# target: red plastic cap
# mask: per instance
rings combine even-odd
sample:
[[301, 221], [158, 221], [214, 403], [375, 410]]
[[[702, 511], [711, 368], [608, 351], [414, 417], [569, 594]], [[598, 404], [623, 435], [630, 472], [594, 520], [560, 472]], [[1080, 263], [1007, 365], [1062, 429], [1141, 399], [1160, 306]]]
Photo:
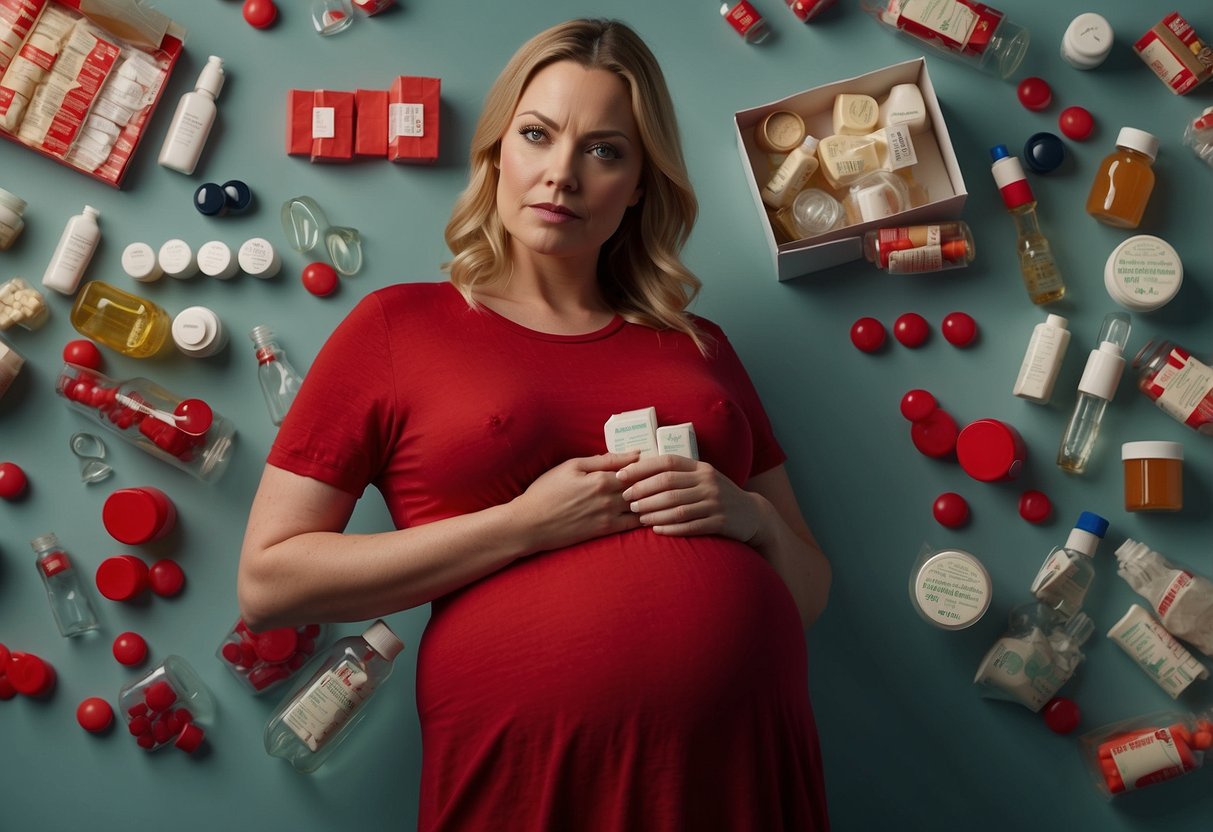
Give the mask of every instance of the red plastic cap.
[[1050, 517], [1053, 508], [1050, 498], [1044, 493], [1037, 490], [1027, 490], [1021, 495], [1019, 503], [1019, 513], [1024, 520], [1033, 523], [1042, 523]]
[[143, 662], [147, 655], [148, 649], [146, 641], [137, 633], [128, 631], [120, 634], [115, 638], [112, 649], [113, 654], [116, 660], [125, 666], [134, 666]]
[[955, 451], [959, 429], [953, 417], [941, 408], [937, 408], [925, 418], [911, 424], [910, 433], [912, 442], [919, 451], [928, 457], [937, 458], [948, 457]]
[[79, 724], [86, 730], [93, 733], [98, 733], [106, 730], [113, 722], [113, 709], [107, 701], [98, 697], [91, 697], [82, 701], [76, 710], [76, 717]]
[[173, 597], [180, 593], [186, 580], [182, 569], [176, 562], [165, 559], [154, 562], [149, 571], [149, 581], [153, 592], [162, 597]]
[[145, 562], [134, 556], [121, 554], [121, 556], [106, 558], [98, 567], [95, 578], [98, 591], [108, 599], [116, 601], [127, 601], [137, 596], [148, 587], [148, 568]]
[[968, 522], [970, 514], [969, 506], [966, 500], [960, 495], [954, 492], [945, 492], [937, 497], [933, 505], [933, 514], [937, 522], [948, 528], [959, 528]]
[[292, 627], [284, 627], [267, 631], [256, 635], [254, 639], [255, 650], [259, 658], [264, 661], [274, 663], [286, 661], [295, 652], [298, 640], [298, 633]]
[[871, 317], [863, 317], [856, 320], [851, 327], [850, 334], [851, 341], [856, 348], [867, 353], [874, 353], [884, 345], [886, 338], [886, 332], [884, 326], [878, 319]]
[[45, 695], [53, 689], [56, 679], [54, 669], [42, 659], [32, 654], [13, 652], [6, 666], [5, 676], [17, 692], [30, 697], [37, 697]]
[[1018, 432], [1008, 424], [994, 419], [981, 419], [972, 423], [960, 432], [956, 446], [958, 461], [965, 472], [978, 481], [989, 482], [1012, 479], [1019, 475], [1026, 458], [1026, 448]]
[[6, 675], [0, 675], [0, 701], [5, 701], [10, 700], [17, 695], [17, 691]]
[[192, 753], [198, 749], [204, 738], [204, 732], [198, 725], [193, 722], [188, 722], [183, 725], [179, 734], [175, 742], [176, 747], [188, 753]]
[[0, 464], [0, 498], [7, 500], [15, 500], [23, 495], [27, 487], [28, 479], [22, 468], [15, 463], [6, 461]]
[[175, 506], [161, 490], [150, 487], [118, 489], [108, 497], [103, 506], [102, 517], [103, 523], [111, 536], [120, 542], [130, 545], [139, 545], [162, 537], [172, 529], [176, 518]]

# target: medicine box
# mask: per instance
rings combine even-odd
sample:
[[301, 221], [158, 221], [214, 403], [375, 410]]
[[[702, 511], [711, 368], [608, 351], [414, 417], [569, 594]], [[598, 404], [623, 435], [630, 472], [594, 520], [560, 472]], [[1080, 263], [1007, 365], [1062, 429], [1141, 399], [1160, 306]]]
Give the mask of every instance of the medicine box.
[[[81, 0], [0, 0], [0, 76], [24, 59], [8, 89], [0, 89], [0, 111], [9, 125], [0, 127], [2, 137], [114, 187], [120, 186], [183, 49], [185, 30], [164, 15], [130, 0], [106, 4], [105, 13], [92, 17], [87, 10], [90, 4]], [[42, 36], [31, 38], [46, 12], [84, 19], [92, 48], [81, 66], [66, 82], [53, 75], [56, 57], [45, 50], [49, 42]], [[46, 101], [32, 99], [47, 84], [58, 97], [51, 112]], [[26, 115], [35, 109], [46, 124], [23, 130]], [[122, 89], [116, 105], [106, 91]], [[139, 61], [137, 72], [134, 64], [123, 71], [122, 64]]]
[[[877, 227], [935, 222], [959, 218], [968, 194], [923, 57], [808, 90], [764, 105], [736, 112], [733, 124], [746, 178], [780, 282], [862, 258], [862, 234]], [[791, 110], [802, 117], [808, 134], [821, 138], [831, 135], [834, 99], [839, 93], [866, 94], [881, 101], [894, 84], [916, 83], [922, 93], [929, 117], [930, 130], [913, 136], [918, 162], [912, 169], [914, 180], [927, 188], [929, 202], [883, 220], [846, 226], [814, 237], [780, 243], [759, 192], [774, 172], [782, 158], [765, 152], [754, 143], [754, 128], [766, 115], [777, 110]]]

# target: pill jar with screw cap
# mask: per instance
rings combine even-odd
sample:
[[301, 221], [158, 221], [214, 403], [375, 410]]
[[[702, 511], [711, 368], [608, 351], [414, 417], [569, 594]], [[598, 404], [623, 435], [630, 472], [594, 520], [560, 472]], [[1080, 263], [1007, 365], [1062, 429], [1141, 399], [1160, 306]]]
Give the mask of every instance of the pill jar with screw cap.
[[1136, 235], [1125, 240], [1114, 249], [1105, 264], [1104, 283], [1110, 297], [1119, 305], [1132, 311], [1145, 312], [1157, 310], [1171, 301], [1179, 291], [1183, 280], [1183, 264], [1176, 250], [1166, 241], [1152, 235]]
[[201, 306], [192, 306], [182, 311], [174, 318], [171, 329], [173, 339], [178, 349], [183, 353], [192, 357], [209, 357], [219, 352], [226, 344], [228, 339], [227, 332], [218, 316], [209, 308]]
[[1124, 505], [1126, 511], [1148, 511], [1171, 512], [1180, 511], [1183, 507], [1183, 469], [1184, 449], [1182, 443], [1166, 441], [1137, 441], [1122, 444], [1122, 457], [1124, 473]]
[[123, 270], [133, 279], [140, 282], [153, 282], [159, 279], [163, 274], [158, 261], [156, 252], [147, 243], [135, 242], [128, 245], [124, 250], [121, 259]]
[[911, 572], [909, 588], [912, 604], [917, 613], [933, 625], [945, 630], [958, 630], [967, 628], [977, 622], [986, 612], [992, 599], [992, 583], [989, 573], [979, 559], [967, 551], [956, 549], [936, 551], [924, 546]]
[[1103, 63], [1113, 47], [1113, 29], [1104, 16], [1091, 12], [1078, 15], [1073, 19], [1063, 34], [1060, 52], [1061, 57], [1073, 67], [1084, 70], [1094, 69]]

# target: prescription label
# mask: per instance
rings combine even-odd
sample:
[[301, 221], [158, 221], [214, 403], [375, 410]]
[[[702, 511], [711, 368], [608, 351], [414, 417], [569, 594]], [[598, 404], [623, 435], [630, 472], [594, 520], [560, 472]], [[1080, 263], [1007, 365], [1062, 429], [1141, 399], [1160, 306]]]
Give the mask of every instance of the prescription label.
[[284, 722], [310, 750], [316, 751], [330, 740], [348, 720], [363, 701], [370, 695], [372, 688], [368, 683], [369, 677], [363, 668], [347, 660], [324, 672], [301, 693], [284, 715]]
[[389, 105], [389, 142], [399, 137], [420, 137], [424, 135], [424, 103], [394, 103]]

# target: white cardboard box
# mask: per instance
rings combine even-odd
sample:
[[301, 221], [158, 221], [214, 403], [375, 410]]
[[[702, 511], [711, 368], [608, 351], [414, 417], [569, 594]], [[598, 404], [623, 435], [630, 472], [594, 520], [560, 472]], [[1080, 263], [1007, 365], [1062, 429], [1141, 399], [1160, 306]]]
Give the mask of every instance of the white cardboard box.
[[[924, 59], [918, 58], [848, 79], [811, 89], [777, 101], [735, 113], [734, 120], [737, 142], [747, 180], [775, 266], [777, 278], [784, 281], [862, 258], [862, 233], [877, 227], [935, 222], [959, 218], [967, 196], [965, 185]], [[914, 179], [927, 187], [930, 201], [924, 205], [883, 220], [844, 227], [822, 235], [787, 243], [778, 243], [759, 190], [773, 169], [773, 159], [753, 143], [753, 127], [773, 110], [790, 110], [803, 117], [808, 134], [823, 138], [832, 133], [832, 109], [835, 96], [842, 92], [865, 94], [881, 100], [892, 86], [901, 83], [916, 83], [922, 92], [929, 116], [931, 130], [912, 137], [919, 162], [913, 169]]]

